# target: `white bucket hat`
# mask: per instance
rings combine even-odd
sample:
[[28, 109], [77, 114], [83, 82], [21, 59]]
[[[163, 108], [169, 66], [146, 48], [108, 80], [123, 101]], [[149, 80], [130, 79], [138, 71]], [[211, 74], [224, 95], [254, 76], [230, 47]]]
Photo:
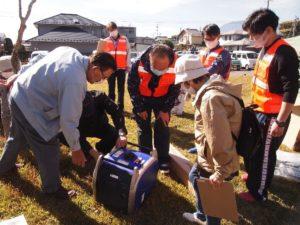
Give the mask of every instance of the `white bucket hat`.
[[187, 54], [189, 55], [184, 55], [177, 59], [174, 70], [175, 70], [176, 75], [175, 80], [175, 84], [176, 84], [192, 80], [194, 79], [205, 75], [208, 74], [208, 71], [203, 65], [200, 61], [199, 56], [195, 55]]

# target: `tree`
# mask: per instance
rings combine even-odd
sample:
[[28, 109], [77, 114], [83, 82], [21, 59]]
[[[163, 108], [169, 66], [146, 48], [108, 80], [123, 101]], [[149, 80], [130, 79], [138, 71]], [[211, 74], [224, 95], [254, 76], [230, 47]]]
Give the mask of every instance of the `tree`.
[[18, 55], [18, 51], [22, 43], [23, 37], [24, 32], [26, 28], [26, 23], [30, 15], [33, 5], [36, 1], [37, 0], [31, 0], [28, 6], [27, 12], [25, 16], [26, 17], [23, 17], [22, 8], [22, 0], [19, 0], [19, 10], [20, 26], [18, 31], [18, 35], [17, 40], [14, 47], [12, 54], [11, 61], [13, 69], [13, 72], [16, 73], [18, 72], [20, 68], [20, 64]]
[[28, 53], [26, 51], [25, 46], [21, 44], [18, 50], [18, 56], [20, 61], [22, 62], [26, 62], [28, 58]]
[[168, 46], [172, 49], [174, 49], [174, 47], [175, 47], [173, 42], [170, 40], [165, 40], [164, 42], [163, 40], [163, 44], [167, 45]]
[[7, 55], [11, 55], [13, 50], [13, 43], [11, 39], [9, 38], [5, 38], [3, 44], [4, 50], [4, 54]]

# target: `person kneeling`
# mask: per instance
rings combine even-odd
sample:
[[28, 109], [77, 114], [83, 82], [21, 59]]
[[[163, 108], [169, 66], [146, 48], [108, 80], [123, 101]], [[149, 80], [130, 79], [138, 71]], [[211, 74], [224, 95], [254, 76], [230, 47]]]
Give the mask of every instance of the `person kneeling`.
[[210, 76], [199, 60], [195, 56], [187, 55], [178, 59], [175, 66], [176, 77], [175, 84], [184, 82], [197, 92], [193, 104], [195, 108], [195, 139], [198, 155], [197, 162], [192, 168], [190, 172], [189, 177], [195, 191], [196, 201], [196, 213], [184, 213], [183, 216], [188, 221], [200, 224], [220, 224], [221, 219], [209, 216], [204, 214], [200, 198], [200, 193], [197, 186], [197, 179], [204, 178], [208, 178], [213, 187], [219, 188], [223, 181], [231, 180], [234, 176], [238, 175], [239, 167], [239, 159], [236, 150], [236, 144], [231, 134], [238, 136], [241, 126], [242, 112], [240, 104], [233, 96], [240, 97], [241, 89], [227, 82], [219, 75]]
[[[125, 147], [127, 143], [127, 130], [125, 126], [125, 120], [122, 111], [119, 106], [104, 93], [97, 91], [88, 91], [83, 102], [83, 110], [80, 119], [78, 128], [80, 133], [80, 144], [84, 153], [86, 157], [92, 156], [96, 161], [101, 154], [106, 154], [110, 152], [114, 146], [119, 147]], [[93, 137], [101, 139], [99, 142], [97, 142], [94, 149], [91, 145], [87, 140], [88, 137]], [[59, 138], [61, 143], [68, 146], [63, 133], [59, 133]], [[111, 116], [114, 126], [110, 125], [108, 119], [106, 112]]]

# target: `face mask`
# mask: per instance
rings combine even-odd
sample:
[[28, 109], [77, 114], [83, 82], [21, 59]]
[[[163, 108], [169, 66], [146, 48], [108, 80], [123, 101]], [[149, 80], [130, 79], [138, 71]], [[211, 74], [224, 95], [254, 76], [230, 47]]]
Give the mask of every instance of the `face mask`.
[[166, 73], [167, 69], [162, 71], [155, 69], [150, 63], [150, 68], [153, 73], [158, 76], [160, 76]]
[[110, 36], [114, 38], [116, 38], [118, 35], [118, 30], [113, 30], [115, 31], [110, 32]]
[[196, 94], [196, 90], [194, 88], [190, 87], [189, 87], [187, 91], [188, 93], [192, 95]]
[[263, 48], [265, 45], [267, 41], [265, 32], [261, 35], [260, 36], [260, 37], [255, 40], [254, 41], [254, 47], [257, 48]]
[[205, 44], [207, 48], [212, 49], [218, 46], [219, 42], [218, 38], [214, 39], [216, 40], [210, 41], [206, 41], [205, 39]]

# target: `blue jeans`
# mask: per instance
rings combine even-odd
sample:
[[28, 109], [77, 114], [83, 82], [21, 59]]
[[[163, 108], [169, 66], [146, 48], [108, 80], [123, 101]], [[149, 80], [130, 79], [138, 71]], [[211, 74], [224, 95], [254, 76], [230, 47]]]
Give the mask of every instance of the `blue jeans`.
[[221, 219], [219, 218], [208, 216], [204, 214], [201, 202], [200, 195], [196, 180], [200, 178], [209, 178], [200, 174], [200, 172], [197, 167], [197, 165], [194, 165], [191, 170], [189, 174], [189, 179], [192, 184], [195, 191], [196, 197], [196, 214], [197, 218], [203, 221], [207, 221], [207, 225], [220, 225], [220, 223]]

